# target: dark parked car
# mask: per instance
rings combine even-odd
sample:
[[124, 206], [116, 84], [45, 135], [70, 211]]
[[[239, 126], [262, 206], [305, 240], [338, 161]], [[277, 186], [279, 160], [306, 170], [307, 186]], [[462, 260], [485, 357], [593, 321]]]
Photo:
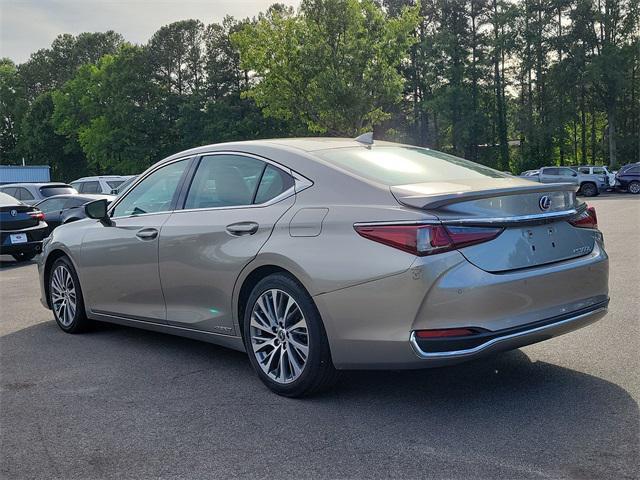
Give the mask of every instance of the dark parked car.
[[640, 162], [626, 165], [621, 168], [616, 175], [616, 188], [623, 189], [633, 194], [640, 194]]
[[54, 182], [46, 183], [18, 183], [2, 185], [0, 188], [0, 192], [4, 193], [13, 197], [28, 205], [33, 205], [46, 198], [57, 195], [68, 194], [77, 194], [78, 192], [70, 185], [64, 183]]
[[57, 226], [84, 218], [87, 218], [83, 207], [85, 204], [95, 200], [105, 199], [109, 202], [115, 198], [114, 196], [98, 194], [70, 194], [66, 195], [60, 195], [48, 198], [35, 205], [44, 213], [46, 221], [49, 227], [49, 232], [56, 228]]
[[42, 240], [47, 234], [48, 227], [44, 219], [44, 214], [36, 207], [27, 205], [11, 196], [0, 192], [0, 254], [7, 254], [12, 255], [16, 261], [26, 261], [31, 259], [42, 250]]

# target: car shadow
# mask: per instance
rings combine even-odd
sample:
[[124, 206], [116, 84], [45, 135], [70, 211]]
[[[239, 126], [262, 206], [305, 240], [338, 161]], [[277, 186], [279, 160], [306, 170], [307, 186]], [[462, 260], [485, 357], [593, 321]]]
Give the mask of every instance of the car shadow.
[[[99, 476], [130, 465], [129, 475], [135, 476], [140, 457], [147, 463], [159, 462], [174, 473], [200, 466], [211, 450], [224, 452], [215, 458], [222, 473], [228, 460], [230, 472], [252, 477], [245, 460], [261, 449], [260, 467], [268, 476], [293, 477], [303, 467], [306, 477], [391, 477], [400, 470], [416, 477], [483, 478], [499, 476], [511, 478], [634, 478], [637, 473], [639, 408], [626, 390], [601, 378], [545, 362], [531, 360], [521, 349], [454, 367], [407, 371], [347, 371], [332, 390], [307, 399], [289, 399], [273, 395], [258, 381], [243, 353], [188, 339], [98, 322], [86, 335], [66, 335], [50, 320], [0, 337], [3, 369], [1, 388], [3, 394], [2, 423], [14, 447], [31, 455], [32, 416], [36, 411], [41, 425], [35, 433], [65, 476]], [[62, 443], [67, 451], [81, 451], [85, 444], [98, 445], [95, 462], [76, 460], [68, 452], [56, 458], [55, 444]], [[359, 471], [363, 463], [373, 469]], [[339, 470], [325, 470], [332, 464]]]
[[10, 255], [0, 255], [0, 269], [4, 269], [6, 270], [11, 269], [18, 268], [31, 265], [36, 263], [35, 260], [32, 260], [20, 262], [15, 261]]

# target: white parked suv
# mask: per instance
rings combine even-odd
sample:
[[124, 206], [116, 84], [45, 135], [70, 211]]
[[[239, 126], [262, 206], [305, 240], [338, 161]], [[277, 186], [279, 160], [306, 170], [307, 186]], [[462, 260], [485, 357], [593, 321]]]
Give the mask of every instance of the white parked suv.
[[130, 176], [106, 175], [104, 176], [100, 176], [84, 177], [71, 182], [71, 184], [79, 193], [102, 194], [111, 194], [111, 192], [127, 180]]

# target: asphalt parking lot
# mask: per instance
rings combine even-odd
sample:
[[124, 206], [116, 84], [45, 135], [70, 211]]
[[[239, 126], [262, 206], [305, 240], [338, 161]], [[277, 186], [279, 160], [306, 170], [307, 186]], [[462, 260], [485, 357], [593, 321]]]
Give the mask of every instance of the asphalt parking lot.
[[246, 355], [209, 344], [124, 327], [101, 325], [88, 334], [66, 335], [57, 328], [49, 311], [40, 306], [36, 264], [17, 265], [8, 257], [0, 257], [0, 477], [8, 479], [31, 478], [305, 478], [639, 478], [640, 447], [640, 196], [608, 195], [588, 201], [595, 206], [611, 260], [611, 302], [609, 315], [595, 325], [553, 340], [472, 363], [442, 369], [395, 372], [346, 372], [335, 390], [307, 400], [284, 399], [269, 392], [252, 372]]

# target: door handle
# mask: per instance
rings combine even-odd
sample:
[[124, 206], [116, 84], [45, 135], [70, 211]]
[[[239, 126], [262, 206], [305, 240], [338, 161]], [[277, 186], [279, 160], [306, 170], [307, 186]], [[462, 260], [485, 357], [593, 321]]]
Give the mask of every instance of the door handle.
[[149, 240], [154, 239], [156, 238], [158, 234], [158, 230], [154, 228], [146, 228], [137, 232], [136, 235], [139, 238], [143, 240]]
[[253, 235], [258, 231], [259, 225], [254, 222], [241, 222], [237, 223], [231, 224], [226, 227], [227, 232], [234, 236], [238, 236]]

